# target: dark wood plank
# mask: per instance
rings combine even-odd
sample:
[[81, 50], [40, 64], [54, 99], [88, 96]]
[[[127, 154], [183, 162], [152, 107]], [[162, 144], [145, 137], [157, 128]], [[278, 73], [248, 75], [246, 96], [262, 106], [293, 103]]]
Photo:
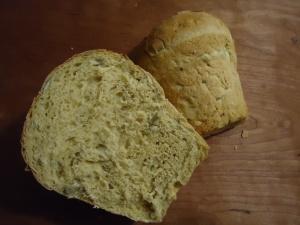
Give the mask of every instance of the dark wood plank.
[[195, 172], [189, 184], [180, 191], [177, 201], [173, 203], [163, 223], [167, 225], [185, 224], [218, 225], [233, 225], [237, 224], [250, 225], [295, 225], [300, 224], [300, 57], [300, 2], [296, 0], [269, 0], [265, 1], [217, 0], [208, 1], [200, 0], [180, 1], [162, 0], [135, 0], [123, 1], [119, 0], [65, 1], [1, 0], [0, 5], [0, 48], [2, 53], [0, 60], [0, 141], [1, 145], [0, 170], [1, 183], [0, 188], [0, 224], [39, 224], [43, 225], [62, 224], [132, 224], [130, 220], [98, 210], [75, 200], [68, 200], [54, 193], [45, 190], [35, 182], [31, 175], [24, 171], [24, 164], [20, 155], [19, 137], [24, 117], [31, 103], [47, 74], [57, 65], [75, 53], [94, 48], [105, 48], [127, 54], [148, 34], [151, 28], [177, 11], [186, 9], [209, 12], [223, 19], [231, 29], [237, 45], [239, 71], [250, 111], [249, 120], [233, 129], [208, 139], [211, 148], [209, 158]]

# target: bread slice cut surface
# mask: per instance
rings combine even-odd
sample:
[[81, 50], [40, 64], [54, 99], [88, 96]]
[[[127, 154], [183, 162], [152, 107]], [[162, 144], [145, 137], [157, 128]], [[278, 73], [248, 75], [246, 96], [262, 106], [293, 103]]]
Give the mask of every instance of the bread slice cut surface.
[[119, 54], [104, 50], [93, 50], [76, 55], [52, 71], [45, 81], [28, 114], [24, 126], [22, 139], [23, 157], [38, 181], [49, 190], [53, 190], [67, 197], [81, 200], [108, 211], [126, 216], [134, 220], [149, 222], [156, 222], [161, 221], [169, 205], [176, 197], [176, 193], [181, 186], [187, 183], [194, 169], [207, 155], [207, 144], [187, 122], [185, 118], [166, 100], [162, 89], [150, 74], [134, 64], [127, 58]]

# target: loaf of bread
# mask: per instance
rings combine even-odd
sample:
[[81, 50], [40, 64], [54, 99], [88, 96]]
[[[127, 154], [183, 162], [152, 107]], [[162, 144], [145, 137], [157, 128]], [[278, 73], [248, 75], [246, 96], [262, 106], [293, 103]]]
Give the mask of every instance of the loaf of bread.
[[22, 153], [25, 160], [36, 179], [46, 188], [57, 192], [69, 198], [76, 198], [108, 211], [126, 216], [134, 220], [149, 222], [161, 221], [178, 190], [182, 185], [186, 184], [195, 168], [207, 155], [207, 144], [186, 120], [169, 102], [165, 97], [163, 90], [152, 76], [127, 58], [119, 54], [104, 50], [93, 50], [76, 55], [52, 71], [45, 81], [28, 114], [24, 125], [22, 139]]
[[163, 22], [151, 32], [145, 41], [144, 50], [134, 61], [154, 76], [164, 89], [166, 96], [175, 107], [183, 114], [199, 133], [205, 136], [218, 132], [227, 128], [246, 118], [247, 114], [247, 107], [244, 99], [240, 81], [237, 71], [237, 60], [235, 50], [234, 43], [229, 30], [222, 21], [209, 14], [202, 12], [197, 12], [183, 11], [168, 19]]

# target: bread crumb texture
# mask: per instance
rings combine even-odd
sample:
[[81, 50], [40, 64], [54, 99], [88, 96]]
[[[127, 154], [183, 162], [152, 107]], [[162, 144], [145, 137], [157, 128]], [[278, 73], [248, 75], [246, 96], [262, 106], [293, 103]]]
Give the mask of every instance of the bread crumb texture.
[[169, 205], [176, 197], [176, 193], [181, 186], [186, 184], [198, 163], [206, 157], [208, 148], [205, 142], [185, 119], [166, 99], [162, 89], [149, 73], [134, 64], [127, 58], [119, 54], [104, 50], [93, 50], [76, 55], [52, 71], [45, 81], [39, 94], [34, 101], [28, 114], [24, 126], [22, 140], [23, 156], [37, 180], [46, 188], [57, 192], [70, 198], [76, 198], [108, 211], [126, 216], [134, 220], [149, 222], [156, 222], [161, 221]]
[[191, 124], [195, 127], [198, 132], [206, 136], [223, 130], [236, 122], [244, 119], [247, 115], [247, 107], [244, 99], [240, 81], [237, 71], [237, 61], [234, 43], [229, 30], [223, 22], [217, 18], [209, 14], [202, 12], [183, 11], [168, 19], [163, 22], [150, 33], [145, 42], [144, 53], [140, 54], [135, 60], [139, 65], [152, 74], [163, 87], [167, 98], [173, 103], [178, 110], [181, 111]]

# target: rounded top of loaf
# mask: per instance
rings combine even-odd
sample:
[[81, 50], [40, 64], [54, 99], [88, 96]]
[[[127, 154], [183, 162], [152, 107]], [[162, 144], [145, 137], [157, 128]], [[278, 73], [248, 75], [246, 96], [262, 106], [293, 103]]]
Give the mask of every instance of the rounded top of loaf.
[[232, 39], [229, 29], [221, 20], [214, 16], [205, 12], [182, 11], [169, 18], [165, 20], [160, 24], [156, 27], [155, 27], [147, 38], [146, 47], [146, 51], [151, 54], [154, 54], [165, 48], [171, 48], [175, 47], [185, 41], [201, 35], [212, 33], [220, 33], [227, 36], [231, 41]]

